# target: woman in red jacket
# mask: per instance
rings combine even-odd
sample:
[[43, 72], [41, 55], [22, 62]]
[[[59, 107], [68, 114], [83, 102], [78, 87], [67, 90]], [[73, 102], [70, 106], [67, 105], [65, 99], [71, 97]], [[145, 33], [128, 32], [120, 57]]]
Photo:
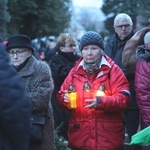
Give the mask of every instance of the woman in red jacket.
[[[71, 110], [71, 114], [68, 133], [69, 138], [69, 142], [68, 144], [71, 150], [123, 150], [124, 139], [123, 112], [129, 103], [130, 101], [130, 97], [129, 86], [126, 78], [123, 73], [120, 69], [109, 57], [104, 54], [103, 49], [103, 41], [101, 37], [97, 32], [89, 31], [82, 36], [80, 45], [80, 49], [82, 53], [82, 57], [76, 64], [72, 69], [66, 78], [60, 89], [59, 93], [57, 94], [58, 102], [62, 108]], [[76, 104], [73, 102], [75, 100]]]
[[[137, 102], [140, 110], [141, 118], [141, 128], [143, 129], [149, 126], [150, 126], [150, 31], [146, 33], [144, 37], [144, 44], [146, 45], [142, 45], [138, 47], [137, 46], [136, 53], [136, 57], [138, 61], [136, 65], [135, 83], [136, 90]], [[150, 146], [143, 148], [143, 150], [150, 150]]]

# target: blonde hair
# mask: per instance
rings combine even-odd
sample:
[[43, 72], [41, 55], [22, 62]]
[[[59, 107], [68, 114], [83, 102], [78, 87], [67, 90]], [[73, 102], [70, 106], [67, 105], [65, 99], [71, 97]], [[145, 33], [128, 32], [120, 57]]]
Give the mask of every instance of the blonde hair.
[[71, 34], [69, 33], [61, 33], [57, 40], [57, 47], [59, 48], [61, 46], [65, 46], [66, 41], [67, 42], [70, 42], [71, 44], [75, 44], [76, 42], [75, 38], [74, 40]]

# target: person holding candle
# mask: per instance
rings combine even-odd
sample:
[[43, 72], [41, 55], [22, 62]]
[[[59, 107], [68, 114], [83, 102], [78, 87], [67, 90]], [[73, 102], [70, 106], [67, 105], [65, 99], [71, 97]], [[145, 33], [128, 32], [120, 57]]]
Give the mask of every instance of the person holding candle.
[[[101, 36], [97, 32], [91, 31], [87, 31], [82, 37], [80, 43], [80, 48], [82, 56], [75, 65], [69, 73], [62, 85], [60, 90], [57, 94], [58, 102], [62, 109], [70, 110], [71, 116], [69, 121], [68, 138], [69, 136], [68, 145], [72, 150], [108, 150], [112, 149], [117, 150], [123, 150], [124, 140], [123, 112], [127, 107], [130, 102], [130, 98], [129, 85], [127, 80], [124, 74], [118, 66], [108, 56], [104, 54], [104, 44]], [[76, 108], [70, 108], [70, 98], [68, 92], [68, 88], [70, 84], [72, 84], [76, 93]]]

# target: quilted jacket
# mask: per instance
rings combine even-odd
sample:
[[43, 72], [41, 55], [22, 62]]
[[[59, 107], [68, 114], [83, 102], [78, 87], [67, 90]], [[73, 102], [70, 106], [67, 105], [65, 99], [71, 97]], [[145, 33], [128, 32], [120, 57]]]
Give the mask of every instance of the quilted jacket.
[[150, 46], [139, 46], [136, 51], [136, 57], [138, 61], [136, 67], [136, 73], [135, 80], [136, 92], [137, 100], [141, 114], [142, 122], [142, 127], [145, 127], [150, 126], [150, 77], [149, 79], [150, 73]]
[[[71, 113], [68, 132], [69, 136], [69, 147], [73, 150], [78, 150], [82, 149], [89, 150], [100, 150], [121, 149], [123, 145], [124, 128], [123, 125], [123, 112], [129, 103], [130, 99], [125, 91], [129, 91], [129, 85], [126, 78], [120, 68], [116, 65], [114, 63], [110, 58], [105, 55], [102, 58], [106, 60], [106, 64], [101, 65], [98, 71], [92, 76], [94, 77], [89, 78], [83, 68], [80, 64], [82, 60], [82, 58], [78, 61], [74, 68], [72, 69], [62, 85], [60, 90], [57, 95], [58, 99], [58, 102], [63, 109], [69, 109], [69, 105], [63, 102], [63, 98], [64, 90], [67, 90], [70, 83], [72, 83], [77, 93], [77, 109], [70, 109]], [[101, 104], [98, 104], [95, 109], [88, 109], [84, 108], [84, 103], [83, 88], [85, 81], [88, 81], [91, 87], [91, 92], [95, 93], [99, 87], [104, 86], [105, 96], [101, 97]], [[93, 93], [93, 98], [95, 95]]]

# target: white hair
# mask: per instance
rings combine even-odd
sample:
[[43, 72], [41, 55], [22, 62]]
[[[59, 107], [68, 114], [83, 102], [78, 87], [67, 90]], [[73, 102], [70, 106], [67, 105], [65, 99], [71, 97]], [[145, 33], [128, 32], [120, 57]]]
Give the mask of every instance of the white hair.
[[117, 15], [114, 20], [114, 26], [116, 26], [117, 21], [121, 21], [128, 20], [130, 25], [132, 26], [133, 24], [131, 17], [127, 14], [123, 13], [121, 13]]
[[150, 44], [150, 31], [146, 33], [144, 37], [144, 44]]

